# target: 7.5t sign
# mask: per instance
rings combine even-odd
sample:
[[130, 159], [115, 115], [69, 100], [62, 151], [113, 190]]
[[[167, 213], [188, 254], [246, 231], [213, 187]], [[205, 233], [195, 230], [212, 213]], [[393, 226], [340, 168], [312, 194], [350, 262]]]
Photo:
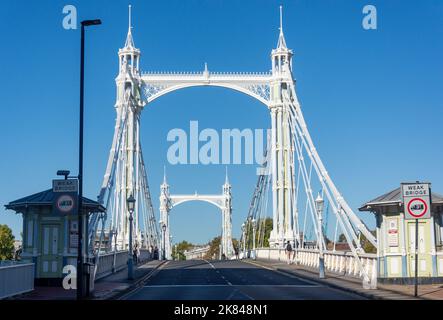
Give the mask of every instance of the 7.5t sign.
[[418, 219], [425, 219], [431, 217], [431, 198], [430, 183], [402, 183], [401, 185], [404, 207], [405, 219], [409, 220]]

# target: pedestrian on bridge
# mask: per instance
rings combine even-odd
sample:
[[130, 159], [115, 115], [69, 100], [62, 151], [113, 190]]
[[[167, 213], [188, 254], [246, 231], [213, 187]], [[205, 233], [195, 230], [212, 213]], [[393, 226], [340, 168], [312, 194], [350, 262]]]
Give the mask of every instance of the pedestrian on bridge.
[[290, 241], [287, 241], [286, 247], [285, 250], [287, 258], [287, 264], [291, 264], [292, 263], [291, 260], [291, 256], [293, 249], [291, 244]]

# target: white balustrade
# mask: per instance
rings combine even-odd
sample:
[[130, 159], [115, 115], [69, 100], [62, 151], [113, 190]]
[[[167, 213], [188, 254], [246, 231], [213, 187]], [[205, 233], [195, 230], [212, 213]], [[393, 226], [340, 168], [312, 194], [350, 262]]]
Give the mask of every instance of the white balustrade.
[[31, 291], [34, 289], [34, 275], [35, 263], [22, 263], [12, 262], [8, 264], [4, 263], [0, 264], [0, 299], [2, 299], [16, 295]]
[[[363, 274], [359, 267], [359, 265], [352, 253], [353, 252], [333, 251], [324, 251], [325, 268], [330, 272], [341, 274], [354, 277], [362, 278]], [[297, 249], [295, 254], [296, 256], [296, 263], [299, 265], [317, 269], [319, 266], [319, 253], [317, 249]], [[377, 271], [377, 261], [376, 254], [369, 254], [365, 253], [359, 255], [361, 262], [366, 273], [370, 278], [372, 284], [376, 285]], [[257, 248], [257, 259], [261, 259], [275, 261], [286, 261], [285, 250], [280, 248]]]

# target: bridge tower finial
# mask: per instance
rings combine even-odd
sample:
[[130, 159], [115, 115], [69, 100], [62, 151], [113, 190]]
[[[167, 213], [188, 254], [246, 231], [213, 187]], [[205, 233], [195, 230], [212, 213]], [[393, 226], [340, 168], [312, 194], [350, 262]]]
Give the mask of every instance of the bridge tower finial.
[[283, 20], [282, 15], [283, 17], [282, 9], [282, 5], [280, 5], [280, 32], [283, 33], [283, 23], [282, 18]]
[[132, 28], [132, 23], [131, 18], [132, 14], [131, 10], [132, 6], [130, 5], [129, 4], [129, 8], [128, 12], [129, 16], [128, 23], [128, 29], [131, 30]]
[[286, 43], [283, 31], [283, 8], [281, 4], [280, 6], [280, 18], [279, 37], [277, 47], [279, 49], [287, 49]]
[[135, 46], [132, 34], [132, 7], [130, 4], [128, 7], [128, 32], [125, 44], [125, 48], [130, 49], [135, 49]]
[[225, 184], [228, 185], [229, 184], [228, 173], [228, 168], [226, 165], [225, 170]]

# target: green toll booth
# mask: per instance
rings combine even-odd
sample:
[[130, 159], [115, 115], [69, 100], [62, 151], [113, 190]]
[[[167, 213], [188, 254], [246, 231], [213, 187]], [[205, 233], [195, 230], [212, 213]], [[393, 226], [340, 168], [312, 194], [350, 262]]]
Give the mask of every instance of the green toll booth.
[[[413, 284], [415, 275], [415, 220], [405, 220], [404, 207], [402, 193], [399, 187], [364, 204], [359, 210], [365, 212], [370, 212], [374, 214], [376, 219], [376, 234], [378, 246], [377, 250], [378, 268], [378, 279], [380, 283], [403, 284]], [[431, 218], [425, 219], [419, 219], [418, 224], [418, 282], [422, 284], [443, 283], [443, 196], [432, 192]]]
[[[21, 260], [27, 262], [31, 262], [35, 264], [35, 285], [60, 285], [64, 276], [63, 272], [63, 268], [67, 265], [77, 266], [78, 230], [78, 224], [77, 211], [75, 206], [76, 200], [76, 194], [69, 192], [54, 192], [52, 188], [11, 202], [5, 205], [6, 209], [14, 210], [17, 214], [21, 214], [23, 218], [22, 240], [22, 249]], [[83, 215], [85, 219], [82, 226], [86, 226], [85, 221], [88, 216], [94, 213], [105, 212], [105, 208], [97, 202], [83, 197]]]

